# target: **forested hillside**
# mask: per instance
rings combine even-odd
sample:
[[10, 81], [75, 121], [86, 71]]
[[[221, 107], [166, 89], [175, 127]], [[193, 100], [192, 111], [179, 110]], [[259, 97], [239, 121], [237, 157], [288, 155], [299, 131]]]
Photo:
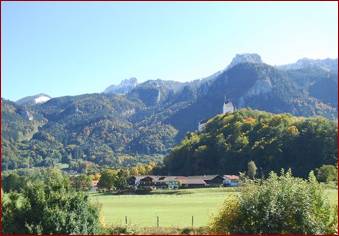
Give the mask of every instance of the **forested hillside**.
[[335, 164], [337, 160], [338, 147], [337, 146], [337, 137], [338, 127], [336, 123], [327, 119], [319, 117], [311, 118], [297, 117], [287, 114], [275, 114], [247, 109], [243, 109], [233, 113], [216, 116], [209, 121], [205, 129], [201, 132], [188, 134], [181, 143], [174, 147], [171, 153], [164, 161], [165, 165], [162, 170], [164, 173], [172, 175], [190, 175], [213, 174], [217, 173], [222, 174], [237, 174], [241, 171], [246, 171], [248, 162], [253, 160], [258, 168], [258, 175], [264, 175], [271, 171], [279, 172], [282, 168], [286, 169], [291, 168], [294, 175], [298, 176], [307, 177], [308, 173], [324, 164]]
[[[156, 155], [163, 155], [174, 143], [174, 137], [177, 131], [169, 125], [156, 123], [151, 120], [131, 121], [134, 114], [146, 108], [141, 102], [128, 100], [124, 96], [97, 94], [89, 94], [79, 96], [55, 98], [41, 105], [26, 108], [7, 101], [2, 101], [3, 125], [2, 135], [4, 152], [3, 169], [25, 168], [35, 166], [52, 166], [58, 163], [69, 164], [75, 168], [85, 162], [103, 166], [126, 166], [158, 159]], [[31, 118], [26, 117], [26, 113], [19, 112], [26, 109], [31, 109]], [[39, 117], [44, 117], [41, 121]]]

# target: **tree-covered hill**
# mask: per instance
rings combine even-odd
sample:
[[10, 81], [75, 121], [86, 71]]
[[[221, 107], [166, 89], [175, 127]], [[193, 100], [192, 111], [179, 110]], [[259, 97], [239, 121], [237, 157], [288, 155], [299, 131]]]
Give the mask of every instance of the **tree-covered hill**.
[[165, 158], [164, 163], [163, 172], [172, 175], [190, 175], [213, 174], [217, 173], [222, 174], [237, 174], [241, 171], [246, 171], [248, 161], [253, 160], [258, 168], [258, 175], [265, 174], [272, 170], [278, 172], [282, 168], [286, 169], [291, 168], [293, 173], [297, 176], [307, 177], [309, 171], [319, 167], [324, 164], [335, 164], [337, 160], [338, 147], [337, 146], [337, 137], [338, 127], [336, 123], [327, 119], [319, 117], [310, 118], [298, 117], [287, 114], [275, 114], [247, 109], [242, 109], [235, 112], [224, 115], [219, 115], [209, 120], [205, 129], [201, 132], [193, 133], [189, 133], [180, 144], [174, 147], [169, 156]]

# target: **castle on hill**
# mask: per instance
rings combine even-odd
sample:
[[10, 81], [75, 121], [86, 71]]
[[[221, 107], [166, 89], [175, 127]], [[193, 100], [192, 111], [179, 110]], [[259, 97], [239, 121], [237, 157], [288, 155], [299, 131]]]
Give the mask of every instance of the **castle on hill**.
[[[228, 100], [225, 99], [223, 105], [223, 113], [221, 114], [225, 114], [229, 113], [234, 112], [235, 108], [232, 102]], [[207, 123], [207, 122], [210, 118], [202, 120], [201, 120], [198, 125], [198, 131], [202, 131], [205, 127]]]

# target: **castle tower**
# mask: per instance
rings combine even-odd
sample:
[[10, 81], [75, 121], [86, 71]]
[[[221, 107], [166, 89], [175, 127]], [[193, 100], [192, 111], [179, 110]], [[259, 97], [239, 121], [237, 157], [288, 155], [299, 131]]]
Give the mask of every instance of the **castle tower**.
[[[223, 104], [223, 114], [231, 113], [234, 112], [235, 108], [233, 104], [233, 103], [226, 99], [226, 96]], [[208, 120], [212, 118], [201, 120], [198, 124], [198, 131], [200, 132], [206, 127]]]
[[230, 112], [234, 112], [235, 108], [234, 110], [234, 106], [233, 103], [228, 100], [225, 99], [223, 106], [223, 114], [230, 113]]

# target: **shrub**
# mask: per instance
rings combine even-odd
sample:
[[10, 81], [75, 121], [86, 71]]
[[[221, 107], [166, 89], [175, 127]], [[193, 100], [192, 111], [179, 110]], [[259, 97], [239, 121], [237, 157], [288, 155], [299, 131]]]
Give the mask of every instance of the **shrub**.
[[93, 205], [90, 203], [87, 195], [81, 192], [75, 192], [69, 188], [69, 180], [59, 172], [52, 170], [45, 173], [44, 179], [40, 180], [30, 180], [23, 189], [21, 193], [12, 192], [7, 195], [5, 201], [2, 201], [2, 229], [4, 234], [95, 234], [100, 227], [98, 206]]
[[315, 234], [333, 234], [337, 232], [337, 209], [333, 209], [324, 195], [322, 188], [311, 171], [308, 180], [292, 177], [290, 171], [279, 176], [272, 172], [267, 180], [263, 180], [259, 183], [249, 184], [241, 189], [241, 194], [235, 197], [226, 199], [223, 207], [219, 213], [213, 220], [210, 226], [211, 233], [218, 233], [259, 234], [268, 233]]
[[316, 176], [319, 182], [323, 182], [328, 183], [332, 181], [338, 181], [338, 170], [336, 166], [332, 165], [324, 165], [319, 168], [315, 170]]
[[110, 235], [115, 234], [113, 235], [122, 234], [128, 234], [128, 235], [132, 234], [136, 234], [136, 232], [134, 228], [130, 226], [110, 226], [112, 227], [105, 228], [101, 234], [108, 234]]

